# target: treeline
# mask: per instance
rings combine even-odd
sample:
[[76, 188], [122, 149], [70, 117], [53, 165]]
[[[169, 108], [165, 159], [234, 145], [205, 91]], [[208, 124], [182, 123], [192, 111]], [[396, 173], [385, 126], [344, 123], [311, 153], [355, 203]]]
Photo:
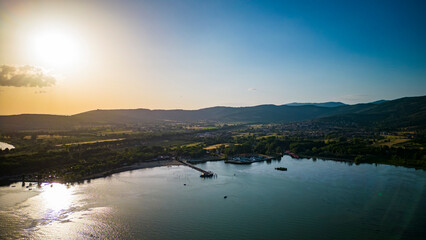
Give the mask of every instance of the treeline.
[[[51, 175], [70, 181], [94, 174], [133, 164], [142, 161], [152, 160], [161, 155], [180, 157], [198, 158], [209, 155], [225, 158], [241, 154], [263, 154], [273, 156], [281, 156], [287, 149], [303, 157], [313, 157], [348, 160], [357, 163], [381, 163], [426, 169], [426, 155], [423, 147], [425, 142], [425, 135], [421, 134], [410, 140], [414, 147], [389, 147], [385, 145], [378, 145], [378, 139], [370, 138], [354, 138], [338, 137], [312, 138], [304, 136], [285, 136], [281, 135], [267, 136], [262, 136], [258, 134], [243, 134], [236, 136], [227, 131], [210, 137], [200, 137], [196, 134], [180, 133], [170, 133], [154, 134], [137, 138], [130, 138], [122, 141], [106, 142], [58, 147], [46, 141], [33, 140], [17, 149], [4, 151], [0, 151], [0, 176], [22, 174], [42, 174], [46, 176]], [[223, 144], [215, 149], [205, 150], [206, 145]], [[186, 145], [182, 143], [170, 144], [171, 141], [180, 142], [184, 141]], [[189, 142], [198, 144], [187, 144]]]
[[290, 145], [290, 149], [296, 152], [300, 155], [313, 156], [326, 158], [328, 157], [345, 159], [354, 161], [356, 163], [381, 163], [426, 169], [426, 158], [424, 149], [417, 148], [390, 147], [385, 145], [379, 146], [374, 146], [371, 140], [354, 139], [343, 141], [334, 141], [326, 143], [324, 141], [318, 142], [306, 142], [294, 143]]
[[[315, 139], [297, 136], [282, 136], [278, 137], [274, 136], [258, 137], [251, 135], [252, 136], [238, 137], [230, 141], [227, 139], [230, 144], [226, 147], [222, 145], [211, 153], [214, 154], [223, 154], [227, 156], [242, 154], [263, 154], [275, 156], [283, 154], [285, 150], [289, 150], [303, 157], [310, 157], [329, 158], [339, 160], [348, 160], [357, 163], [381, 163], [426, 169], [426, 157], [425, 150], [421, 147], [409, 148], [411, 147], [391, 147], [384, 145], [380, 146], [374, 145], [375, 140], [368, 138], [349, 138], [344, 137], [332, 138], [319, 138]], [[420, 144], [424, 143], [424, 137], [420, 136], [411, 142]]]
[[245, 137], [239, 137], [235, 139], [234, 144], [224, 149], [224, 154], [228, 155], [247, 154], [256, 154], [277, 155], [281, 155], [288, 146], [288, 142], [274, 136], [268, 137], [262, 137], [258, 138], [255, 136], [249, 136]]
[[[205, 156], [206, 154], [215, 155], [220, 155], [225, 157], [241, 154], [262, 154], [269, 155], [273, 156], [282, 155], [285, 149], [288, 148], [289, 143], [279, 138], [275, 137], [256, 138], [255, 136], [251, 136], [234, 138], [226, 136], [222, 137], [224, 138], [218, 137], [214, 138], [214, 142], [211, 138], [207, 141], [204, 141], [198, 144], [194, 144], [189, 146], [178, 146], [172, 151], [174, 155], [178, 156], [195, 158]], [[220, 144], [224, 142], [229, 142], [228, 146], [222, 145], [215, 149], [207, 151], [205, 149], [206, 146]]]
[[8, 151], [0, 153], [0, 175], [28, 174], [32, 174], [36, 172], [45, 175], [55, 175], [59, 178], [70, 180], [93, 174], [142, 161], [150, 160], [160, 155], [169, 153], [169, 149], [158, 146], [142, 146], [130, 148], [118, 149], [114, 149], [106, 145], [96, 144], [94, 145], [82, 145], [72, 146], [56, 150], [45, 150], [27, 154], [14, 154]]

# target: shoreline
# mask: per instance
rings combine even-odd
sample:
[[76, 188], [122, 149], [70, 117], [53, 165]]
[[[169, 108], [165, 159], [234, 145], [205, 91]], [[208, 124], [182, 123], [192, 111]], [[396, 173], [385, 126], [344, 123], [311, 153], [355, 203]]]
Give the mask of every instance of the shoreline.
[[[82, 178], [73, 179], [69, 181], [65, 181], [64, 178], [48, 179], [40, 180], [31, 178], [23, 180], [21, 175], [4, 176], [0, 177], [0, 186], [4, 186], [19, 182], [46, 183], [76, 183], [99, 178], [103, 178], [111, 176], [114, 174], [123, 172], [136, 170], [140, 169], [160, 167], [167, 166], [176, 166], [185, 165], [180, 162], [176, 160], [156, 160], [154, 161], [144, 161], [133, 164], [127, 166], [123, 166], [105, 171], [81, 177]], [[356, 165], [363, 164], [380, 164], [400, 167], [413, 168], [417, 170], [426, 170], [426, 169], [422, 168], [418, 168], [413, 166], [401, 165], [383, 162], [355, 162], [354, 160], [342, 158], [332, 157], [323, 157], [304, 155], [299, 155], [301, 159], [323, 160], [328, 161], [343, 162]], [[209, 158], [194, 159], [190, 159], [187, 161], [193, 164], [203, 163], [211, 161], [223, 161], [223, 159], [211, 157]], [[262, 161], [272, 160], [275, 159], [270, 156], [267, 156], [271, 159], [266, 159]], [[291, 156], [287, 154], [282, 154], [285, 155]]]
[[112, 175], [118, 173], [135, 170], [149, 168], [161, 167], [166, 166], [175, 166], [184, 165], [176, 160], [159, 160], [157, 161], [153, 161], [141, 162], [130, 165], [117, 168], [102, 172], [86, 176], [75, 181], [79, 182], [78, 181], [90, 180], [103, 177], [107, 177]]
[[333, 157], [329, 157], [306, 155], [299, 155], [301, 159], [302, 158], [316, 160], [330, 161], [341, 162], [357, 165], [364, 164], [378, 164], [392, 166], [399, 167], [412, 168], [410, 169], [421, 170], [426, 171], [426, 168], [407, 164], [396, 164], [391, 162], [381, 161], [358, 161], [358, 162], [352, 159], [346, 158]]
[[[177, 166], [184, 165], [176, 160], [159, 160], [157, 161], [153, 161], [141, 162], [133, 164], [128, 166], [124, 166], [106, 171], [101, 172], [85, 176], [68, 182], [72, 183], [81, 182], [86, 180], [90, 180], [112, 176], [114, 174], [129, 171], [141, 169], [168, 166]], [[67, 181], [64, 181], [62, 178], [52, 179], [52, 181], [41, 181], [34, 179], [23, 179], [15, 175], [13, 176], [4, 176], [0, 181], [0, 186], [8, 185], [19, 182], [46, 183], [67, 183]]]

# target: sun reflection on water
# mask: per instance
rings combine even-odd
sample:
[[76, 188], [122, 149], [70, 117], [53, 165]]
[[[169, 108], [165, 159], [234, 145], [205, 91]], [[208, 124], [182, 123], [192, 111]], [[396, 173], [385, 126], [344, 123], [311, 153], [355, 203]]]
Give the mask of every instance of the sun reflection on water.
[[70, 208], [72, 201], [73, 196], [71, 190], [66, 185], [57, 183], [52, 183], [54, 184], [44, 186], [43, 188], [42, 197], [43, 197], [46, 208], [50, 209], [54, 211], [59, 211], [64, 210]]

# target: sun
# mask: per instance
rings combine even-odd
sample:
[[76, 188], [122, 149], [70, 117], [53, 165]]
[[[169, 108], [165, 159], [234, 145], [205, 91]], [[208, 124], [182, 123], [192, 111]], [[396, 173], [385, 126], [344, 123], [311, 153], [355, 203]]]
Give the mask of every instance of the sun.
[[64, 29], [46, 29], [34, 33], [31, 39], [32, 44], [31, 48], [32, 54], [36, 61], [38, 65], [48, 68], [59, 69], [68, 69], [73, 67], [77, 64], [82, 55], [82, 51], [77, 37], [71, 32]]

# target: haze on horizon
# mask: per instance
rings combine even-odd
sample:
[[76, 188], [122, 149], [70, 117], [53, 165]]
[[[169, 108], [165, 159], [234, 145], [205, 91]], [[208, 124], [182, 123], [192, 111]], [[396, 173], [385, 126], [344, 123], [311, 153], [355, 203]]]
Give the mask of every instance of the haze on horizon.
[[215, 106], [249, 106], [263, 104], [283, 104], [293, 102], [316, 102], [339, 101], [350, 104], [426, 94], [426, 3], [422, 1], [344, 1], [192, 1], [40, 1], [0, 0], [0, 115], [27, 113], [73, 114], [95, 109], [134, 108], [165, 109], [196, 109]]

